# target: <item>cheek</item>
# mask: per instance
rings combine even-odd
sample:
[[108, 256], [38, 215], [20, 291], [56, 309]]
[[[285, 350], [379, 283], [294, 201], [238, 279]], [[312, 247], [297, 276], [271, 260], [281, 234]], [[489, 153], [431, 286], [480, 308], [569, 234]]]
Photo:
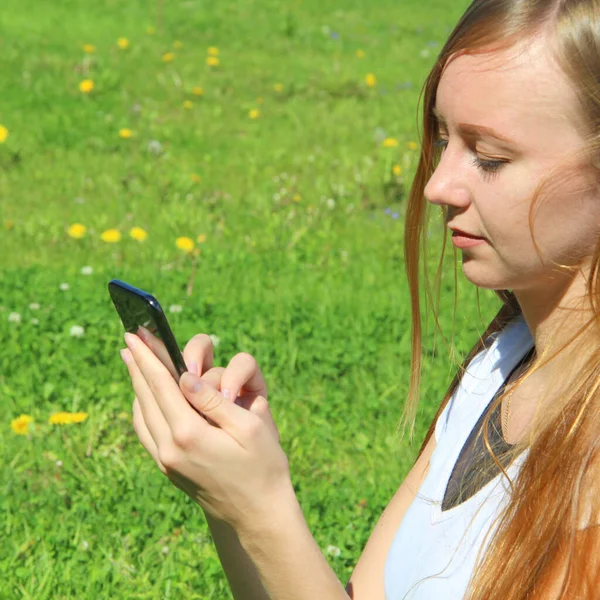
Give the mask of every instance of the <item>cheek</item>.
[[573, 259], [592, 254], [600, 232], [600, 198], [597, 191], [583, 177], [566, 180], [557, 185], [547, 187], [533, 209], [533, 232], [542, 252], [547, 251], [568, 264]]

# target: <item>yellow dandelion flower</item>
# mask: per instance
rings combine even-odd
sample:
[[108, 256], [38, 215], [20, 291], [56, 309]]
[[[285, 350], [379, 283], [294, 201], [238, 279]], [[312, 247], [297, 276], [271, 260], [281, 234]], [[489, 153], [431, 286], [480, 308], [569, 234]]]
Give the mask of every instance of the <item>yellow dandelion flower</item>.
[[192, 93], [197, 96], [201, 96], [205, 93], [204, 92], [203, 88], [199, 86], [196, 86], [192, 88]]
[[108, 229], [102, 233], [100, 237], [101, 237], [102, 241], [109, 243], [115, 243], [120, 241], [121, 237], [121, 233], [116, 229]]
[[83, 46], [83, 50], [84, 52], [89, 54], [94, 53], [96, 49], [94, 45], [90, 44], [84, 44]]
[[20, 435], [26, 435], [29, 430], [29, 425], [33, 422], [33, 418], [28, 415], [23, 414], [11, 421], [11, 427], [14, 433]]
[[79, 90], [83, 93], [89, 93], [93, 90], [94, 86], [94, 84], [93, 80], [87, 79], [82, 81], [81, 81], [79, 85]]
[[163, 62], [170, 62], [174, 60], [175, 56], [175, 54], [171, 52], [166, 52], [168, 53], [163, 54], [162, 58]]
[[76, 423], [80, 423], [84, 421], [88, 418], [88, 413], [82, 412], [75, 412], [77, 413], [72, 413], [70, 414], [71, 422]]
[[71, 418], [70, 413], [64, 412], [59, 412], [52, 414], [49, 418], [49, 424], [68, 424], [71, 422]]
[[188, 110], [192, 109], [193, 107], [193, 103], [189, 100], [185, 100], [183, 103], [183, 107]]
[[148, 35], [154, 35], [156, 32], [156, 28], [153, 26], [148, 26], [146, 30]]
[[356, 57], [360, 59], [364, 58], [365, 56], [365, 52], [361, 49], [357, 49], [356, 52]]
[[132, 130], [131, 130], [127, 128], [123, 128], [119, 130], [119, 136], [123, 139], [127, 139], [131, 138], [133, 134]]
[[123, 37], [122, 37], [117, 40], [117, 44], [120, 49], [126, 49], [128, 48], [130, 44], [128, 39]]
[[84, 237], [86, 233], [87, 229], [85, 225], [79, 223], [75, 223], [70, 226], [68, 230], [68, 235], [73, 238], [80, 239]]
[[299, 194], [295, 194], [292, 199], [295, 202], [300, 202], [301, 200], [301, 195]]
[[207, 238], [206, 234], [199, 234], [197, 237], [197, 242], [199, 243], [203, 243], [205, 242]]
[[206, 59], [206, 64], [209, 66], [218, 66], [220, 63], [220, 59], [215, 56], [208, 56]]
[[175, 42], [174, 40], [173, 46], [175, 49], [179, 49], [182, 48], [183, 45], [181, 41], [177, 40]]
[[280, 93], [283, 91], [284, 87], [282, 83], [275, 83], [273, 87], [276, 92]]
[[407, 147], [411, 150], [416, 150], [418, 149], [418, 145], [417, 143], [413, 141], [409, 141], [407, 144]]
[[396, 176], [400, 176], [402, 173], [402, 169], [400, 165], [396, 164], [395, 164], [392, 169], [394, 175]]
[[388, 148], [397, 147], [398, 143], [397, 139], [388, 137], [384, 139], [382, 144], [384, 148]]
[[129, 420], [129, 413], [123, 411], [119, 413], [118, 413], [117, 417], [121, 420]]
[[212, 46], [208, 48], [207, 52], [209, 56], [217, 56], [219, 55], [219, 51], [217, 47], [213, 46]]
[[193, 250], [195, 246], [194, 242], [191, 238], [187, 237], [180, 237], [176, 239], [176, 244], [177, 248], [189, 253]]
[[139, 227], [133, 227], [130, 231], [129, 233], [130, 237], [137, 241], [143, 242], [148, 236], [147, 232], [143, 229]]
[[0, 124], [0, 143], [4, 143], [8, 137], [9, 133], [8, 129], [3, 125]]
[[377, 81], [375, 75], [371, 73], [368, 73], [365, 78], [366, 85], [369, 87], [373, 87], [376, 85]]
[[260, 114], [260, 111], [257, 109], [253, 109], [249, 111], [249, 118], [254, 119], [255, 119], [259, 118]]
[[195, 183], [199, 183], [201, 180], [201, 176], [195, 173], [191, 175], [192, 182]]

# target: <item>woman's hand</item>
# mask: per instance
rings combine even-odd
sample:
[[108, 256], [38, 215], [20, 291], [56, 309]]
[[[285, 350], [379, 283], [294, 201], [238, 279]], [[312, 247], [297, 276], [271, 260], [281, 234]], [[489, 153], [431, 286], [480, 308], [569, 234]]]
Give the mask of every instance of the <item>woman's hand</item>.
[[128, 350], [121, 351], [134, 387], [133, 425], [140, 441], [165, 475], [213, 517], [227, 522], [236, 529], [248, 525], [247, 521], [267, 518], [273, 506], [289, 498], [292, 488], [287, 457], [279, 445], [279, 434], [269, 409], [264, 378], [254, 358], [244, 353], [236, 355], [225, 369], [213, 367], [212, 344], [208, 336], [200, 335], [192, 338], [182, 353], [187, 365], [200, 364], [197, 373], [204, 373], [202, 378], [189, 372], [183, 374], [178, 384], [165, 366], [136, 334], [125, 334]]

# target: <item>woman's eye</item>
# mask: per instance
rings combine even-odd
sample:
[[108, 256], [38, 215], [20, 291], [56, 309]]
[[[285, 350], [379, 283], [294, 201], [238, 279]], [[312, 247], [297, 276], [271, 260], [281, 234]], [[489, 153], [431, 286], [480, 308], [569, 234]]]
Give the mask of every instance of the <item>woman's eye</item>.
[[[498, 173], [501, 168], [507, 161], [487, 160], [481, 159], [476, 155], [471, 163], [486, 175], [488, 178]], [[436, 149], [440, 149], [444, 150], [450, 141], [440, 138], [433, 142], [433, 147]]]

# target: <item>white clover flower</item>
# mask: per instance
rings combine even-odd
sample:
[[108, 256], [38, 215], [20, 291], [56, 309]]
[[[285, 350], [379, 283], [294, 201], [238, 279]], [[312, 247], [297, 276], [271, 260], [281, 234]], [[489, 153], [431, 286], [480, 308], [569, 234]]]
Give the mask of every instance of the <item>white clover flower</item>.
[[335, 200], [332, 198], [328, 198], [326, 202], [327, 206], [329, 209], [333, 209], [335, 206]]
[[32, 310], [39, 310], [41, 306], [40, 305], [39, 303], [35, 302], [29, 304], [29, 309]]
[[83, 550], [87, 550], [89, 546], [88, 542], [82, 539], [81, 546]]
[[217, 347], [220, 343], [220, 338], [217, 336], [213, 334], [212, 334], [209, 336], [211, 340], [214, 347]]
[[339, 557], [341, 553], [341, 549], [333, 545], [328, 545], [327, 550], [327, 554], [335, 557]]
[[163, 546], [161, 550], [162, 554], [166, 554], [165, 555], [169, 553], [169, 548], [167, 546]]
[[30, 321], [30, 323], [34, 325], [38, 325], [39, 323], [39, 319], [35, 318], [32, 318]]
[[59, 285], [61, 291], [65, 291], [69, 290], [70, 286], [68, 283], [61, 283], [60, 286]]
[[70, 330], [70, 335], [73, 337], [81, 337], [85, 334], [85, 329], [81, 326], [77, 325], [73, 325]]
[[169, 307], [169, 312], [172, 313], [180, 313], [182, 310], [182, 306], [177, 304], [174, 304]]
[[83, 268], [82, 266], [81, 273], [84, 275], [91, 275], [93, 272], [93, 267], [89, 266], [84, 266]]
[[57, 460], [56, 462], [56, 466], [60, 468], [63, 464], [62, 460]]
[[155, 140], [150, 140], [147, 145], [147, 151], [152, 154], [156, 156], [160, 155], [162, 153], [163, 149], [162, 145], [159, 141]]
[[383, 128], [379, 127], [377, 127], [373, 132], [372, 136], [373, 140], [377, 143], [382, 143], [385, 138], [388, 137], [386, 132]]
[[11, 312], [8, 317], [8, 320], [9, 322], [20, 323], [22, 318], [20, 314], [16, 312]]

